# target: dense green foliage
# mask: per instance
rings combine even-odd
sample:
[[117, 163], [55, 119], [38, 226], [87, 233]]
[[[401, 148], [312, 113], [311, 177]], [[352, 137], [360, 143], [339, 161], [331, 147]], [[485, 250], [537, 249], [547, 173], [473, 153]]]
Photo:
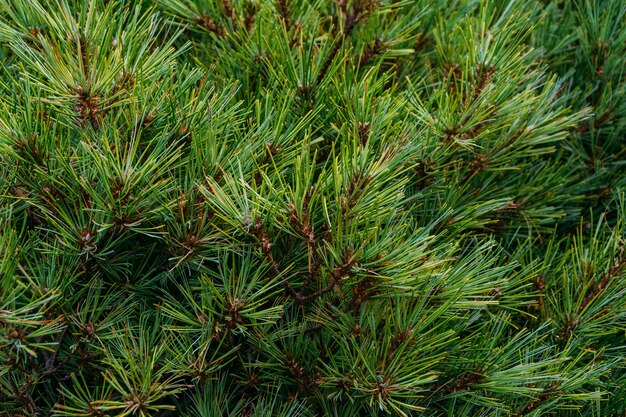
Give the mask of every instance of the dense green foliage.
[[0, 416], [335, 416], [410, 415], [441, 416], [625, 416], [626, 410], [626, 4], [621, 0], [142, 0], [0, 0], [0, 353]]

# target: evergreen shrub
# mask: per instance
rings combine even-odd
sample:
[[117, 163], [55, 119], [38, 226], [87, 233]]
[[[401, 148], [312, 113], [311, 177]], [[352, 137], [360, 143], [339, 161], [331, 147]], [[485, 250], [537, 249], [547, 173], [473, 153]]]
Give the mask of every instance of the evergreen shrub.
[[0, 416], [283, 416], [626, 416], [626, 2], [617, 0], [0, 0]]

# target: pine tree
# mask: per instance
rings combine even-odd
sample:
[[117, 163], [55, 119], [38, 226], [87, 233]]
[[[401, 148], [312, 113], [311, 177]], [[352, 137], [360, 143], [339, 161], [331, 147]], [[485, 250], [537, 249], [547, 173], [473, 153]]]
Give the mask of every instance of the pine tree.
[[0, 0], [0, 393], [1, 416], [411, 416], [624, 416], [626, 409], [626, 6], [622, 0], [266, 0]]

